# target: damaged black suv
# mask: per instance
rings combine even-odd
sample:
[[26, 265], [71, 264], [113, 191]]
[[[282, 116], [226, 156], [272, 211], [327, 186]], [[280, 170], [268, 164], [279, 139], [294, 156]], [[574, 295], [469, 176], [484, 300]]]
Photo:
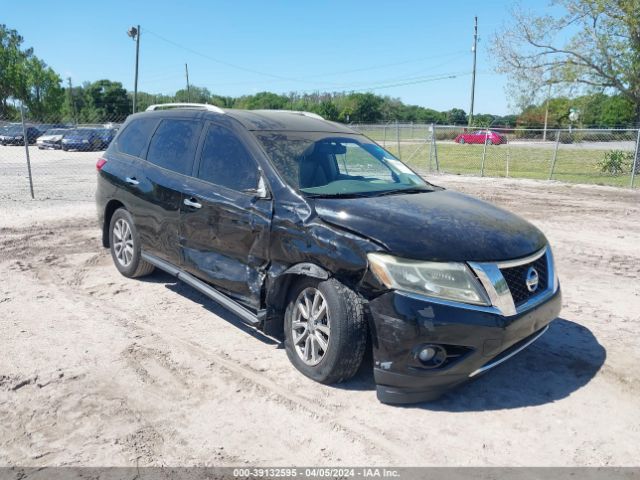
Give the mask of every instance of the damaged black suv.
[[289, 360], [305, 375], [324, 384], [344, 381], [356, 374], [368, 346], [372, 348], [375, 380], [379, 399], [390, 404], [430, 400], [508, 359], [540, 337], [560, 311], [561, 298], [551, 250], [543, 234], [525, 220], [477, 199], [430, 184], [374, 142], [347, 127], [307, 112], [223, 110], [210, 105], [170, 104], [149, 107], [148, 111], [130, 116], [98, 164], [97, 204], [104, 247], [109, 247], [116, 267], [126, 277], [139, 277], [160, 268], [196, 288], [266, 334], [283, 338]]

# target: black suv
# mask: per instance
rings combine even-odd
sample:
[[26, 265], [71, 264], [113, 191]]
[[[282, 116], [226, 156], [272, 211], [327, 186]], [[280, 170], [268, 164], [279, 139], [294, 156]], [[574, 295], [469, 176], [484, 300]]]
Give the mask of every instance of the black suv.
[[540, 337], [560, 311], [561, 297], [550, 246], [542, 233], [523, 219], [479, 200], [432, 185], [371, 140], [350, 129], [307, 112], [222, 110], [209, 105], [174, 104], [150, 107], [148, 111], [130, 116], [98, 164], [97, 203], [104, 247], [109, 247], [117, 269], [128, 278], [146, 275], [158, 266], [222, 304], [244, 321], [283, 341], [290, 361], [305, 375], [324, 384], [348, 380], [359, 368], [367, 347], [373, 350], [374, 373], [379, 400], [392, 404], [429, 400], [505, 361]]

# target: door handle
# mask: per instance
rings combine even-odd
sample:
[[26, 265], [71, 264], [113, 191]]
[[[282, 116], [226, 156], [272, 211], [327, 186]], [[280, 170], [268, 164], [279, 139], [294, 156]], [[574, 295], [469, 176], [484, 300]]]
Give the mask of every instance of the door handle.
[[184, 204], [185, 205], [193, 208], [200, 209], [202, 206], [196, 199], [192, 198], [185, 198], [183, 202]]
[[126, 183], [133, 185], [138, 185], [140, 182], [134, 177], [126, 177], [125, 179]]

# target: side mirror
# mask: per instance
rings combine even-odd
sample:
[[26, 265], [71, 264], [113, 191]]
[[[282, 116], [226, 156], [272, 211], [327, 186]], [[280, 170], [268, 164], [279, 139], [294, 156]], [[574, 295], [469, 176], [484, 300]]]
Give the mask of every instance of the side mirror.
[[257, 188], [252, 188], [243, 190], [243, 192], [248, 193], [255, 194], [256, 198], [262, 199], [266, 199], [270, 197], [269, 192], [266, 186], [266, 183], [263, 176], [261, 174], [260, 176]]

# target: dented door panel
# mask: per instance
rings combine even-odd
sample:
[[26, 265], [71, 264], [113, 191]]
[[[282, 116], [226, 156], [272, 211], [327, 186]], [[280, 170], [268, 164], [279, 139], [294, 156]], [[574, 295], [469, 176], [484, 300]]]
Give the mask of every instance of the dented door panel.
[[[260, 305], [262, 286], [268, 261], [269, 231], [272, 207], [271, 200], [259, 199], [252, 195], [223, 188], [192, 178], [183, 193], [183, 201], [181, 205], [179, 237], [183, 268], [189, 272], [212, 284], [249, 306], [258, 309]], [[194, 200], [202, 206], [196, 209], [184, 204], [184, 199]]]

